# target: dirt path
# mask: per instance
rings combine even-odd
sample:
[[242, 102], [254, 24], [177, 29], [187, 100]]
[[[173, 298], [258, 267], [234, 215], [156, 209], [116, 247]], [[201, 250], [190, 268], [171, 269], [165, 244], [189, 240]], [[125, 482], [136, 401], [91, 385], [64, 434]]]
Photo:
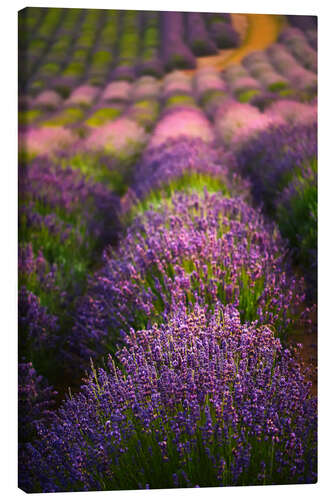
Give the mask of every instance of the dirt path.
[[[263, 50], [276, 41], [279, 33], [284, 23], [284, 17], [277, 15], [255, 14], [232, 14], [232, 23], [234, 27], [240, 35], [242, 41], [240, 47], [233, 49], [228, 49], [220, 50], [217, 55], [197, 58], [197, 68], [212, 67], [221, 70], [233, 64], [238, 63], [248, 54], [256, 50]], [[186, 74], [193, 74], [196, 70], [186, 70]]]

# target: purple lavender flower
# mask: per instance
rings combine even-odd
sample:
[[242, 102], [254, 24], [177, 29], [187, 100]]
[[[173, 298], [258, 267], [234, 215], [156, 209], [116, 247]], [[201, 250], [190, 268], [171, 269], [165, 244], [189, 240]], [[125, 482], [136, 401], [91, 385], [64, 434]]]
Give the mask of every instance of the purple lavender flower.
[[302, 67], [283, 45], [279, 44], [273, 44], [267, 49], [267, 53], [271, 62], [276, 69], [291, 82], [292, 85], [301, 90], [313, 93], [317, 91], [317, 75], [310, 71]]
[[272, 116], [282, 117], [286, 122], [294, 126], [303, 125], [309, 125], [317, 123], [317, 105], [313, 105], [290, 100], [280, 100], [275, 102], [265, 109], [265, 114]]
[[98, 88], [90, 85], [82, 85], [75, 89], [64, 103], [67, 106], [79, 105], [82, 106], [90, 106], [96, 98], [98, 92]]
[[139, 125], [134, 121], [126, 117], [121, 117], [113, 121], [93, 130], [87, 138], [83, 139], [82, 146], [82, 151], [89, 153], [106, 153], [121, 158], [125, 157], [126, 158], [134, 155], [141, 151], [147, 140], [145, 129]]
[[20, 357], [24, 354], [30, 353], [31, 356], [35, 356], [39, 353], [48, 349], [54, 348], [57, 343], [59, 338], [58, 334], [59, 326], [58, 318], [50, 313], [47, 308], [41, 305], [40, 298], [30, 291], [25, 287], [19, 289], [18, 302], [19, 334], [19, 349]]
[[179, 94], [182, 95], [186, 94], [191, 95], [192, 91], [192, 83], [191, 78], [186, 75], [180, 71], [173, 71], [164, 77], [163, 82], [163, 86], [162, 97], [165, 99], [175, 94]]
[[243, 319], [272, 324], [282, 336], [300, 318], [297, 309], [304, 303], [303, 281], [294, 278], [285, 259], [285, 249], [275, 227], [267, 226], [260, 214], [252, 209], [240, 199], [226, 199], [219, 193], [201, 195], [196, 193], [176, 193], [153, 210], [149, 210], [134, 220], [116, 253], [105, 251], [105, 267], [90, 280], [90, 287], [78, 310], [77, 321], [70, 342], [74, 351], [81, 357], [95, 357], [108, 351], [129, 327], [142, 328], [154, 321], [160, 321], [169, 314], [175, 304], [185, 304], [191, 309], [195, 303], [214, 309], [217, 300], [237, 305]]
[[86, 224], [90, 237], [94, 239], [104, 239], [106, 228], [110, 235], [111, 221], [115, 221], [119, 202], [116, 195], [103, 185], [84, 178], [80, 172], [70, 167], [68, 159], [63, 159], [63, 168], [59, 168], [57, 164], [45, 159], [40, 158], [33, 161], [19, 174], [20, 197], [21, 201], [27, 199], [41, 207], [44, 215], [55, 213], [66, 220], [78, 218]]
[[301, 29], [301, 30], [316, 29], [317, 27], [317, 16], [313, 16], [293, 15], [288, 15], [287, 17], [289, 22], [294, 26]]
[[275, 71], [273, 67], [270, 63], [266, 53], [262, 51], [258, 51], [250, 54], [245, 58], [243, 59], [242, 63], [249, 71], [253, 77], [260, 81], [260, 82], [267, 90], [272, 91], [279, 91], [287, 88], [289, 84], [287, 79]]
[[36, 425], [41, 422], [48, 423], [53, 415], [53, 410], [57, 393], [52, 387], [48, 385], [47, 380], [36, 372], [31, 363], [19, 363], [18, 368], [18, 428], [19, 434], [18, 439], [19, 443], [18, 454], [18, 470], [19, 487], [26, 491], [30, 491], [33, 487], [30, 475], [30, 457], [28, 452], [29, 444], [33, 442], [36, 437]]
[[205, 18], [208, 28], [208, 32], [220, 49], [224, 49], [233, 48], [238, 45], [240, 40], [238, 32], [233, 28], [231, 14], [211, 13], [206, 13], [201, 15]]
[[305, 68], [315, 73], [317, 72], [317, 54], [315, 50], [311, 47], [309, 45], [305, 36], [302, 31], [297, 28], [287, 28], [282, 31], [279, 37], [279, 41], [283, 43], [300, 62]]
[[[136, 166], [132, 186], [137, 199], [143, 200], [155, 190], [164, 189], [168, 193], [168, 185], [172, 191], [174, 183], [178, 190], [191, 187], [191, 176], [193, 177], [192, 186], [195, 190], [196, 184], [201, 188], [200, 177], [202, 175], [203, 182], [209, 184], [210, 179], [217, 181], [217, 189], [224, 189], [226, 193], [230, 193], [234, 196], [242, 196], [248, 199], [249, 191], [249, 185], [238, 176], [235, 159], [232, 153], [226, 151], [221, 147], [214, 147], [198, 138], [184, 138], [183, 137], [168, 140], [156, 148], [148, 148]], [[184, 179], [184, 186], [180, 183], [181, 179]], [[179, 184], [176, 183], [179, 178]]]
[[223, 307], [216, 303], [214, 312], [210, 315], [196, 304], [193, 313], [187, 315], [182, 307], [177, 307], [165, 325], [131, 333], [127, 338], [128, 346], [117, 353], [117, 366], [111, 357], [107, 369], [93, 370], [81, 392], [67, 400], [57, 413], [51, 426], [38, 425], [38, 442], [30, 447], [30, 491], [63, 491], [137, 489], [146, 484], [151, 488], [264, 484], [311, 483], [316, 481], [316, 401], [309, 396], [310, 387], [293, 353], [283, 348], [268, 326], [242, 325], [237, 310], [231, 306]]
[[274, 127], [262, 132], [253, 140], [244, 143], [242, 148], [238, 151], [237, 156], [239, 167], [245, 175], [249, 175], [252, 181], [253, 190], [255, 199], [260, 200], [264, 200], [267, 208], [271, 209], [278, 194], [285, 186], [293, 172], [307, 160], [317, 156], [317, 126], [315, 122], [311, 124], [295, 126], [290, 124]]
[[128, 102], [131, 90], [131, 83], [124, 81], [115, 81], [108, 84], [103, 91], [100, 98], [103, 101], [115, 101]]
[[160, 119], [150, 139], [149, 147], [156, 147], [169, 139], [183, 136], [191, 138], [199, 138], [208, 143], [213, 141], [214, 135], [211, 125], [200, 109], [184, 108], [186, 109], [177, 109], [167, 114]]
[[56, 153], [73, 145], [77, 142], [77, 138], [73, 132], [60, 126], [58, 127], [30, 128], [19, 133], [19, 152], [26, 154], [28, 157], [43, 156], [51, 156]]
[[62, 103], [62, 98], [55, 91], [51, 90], [45, 90], [35, 98], [33, 102], [35, 107], [40, 107], [44, 109], [49, 109], [53, 110], [55, 109], [59, 109]]
[[231, 148], [232, 150], [237, 151], [245, 144], [259, 136], [266, 130], [277, 124], [284, 124], [284, 119], [280, 116], [273, 115], [262, 113], [255, 107], [246, 103], [240, 103], [230, 100], [225, 102], [216, 110], [215, 117], [215, 125], [218, 136], [223, 144]]
[[194, 77], [194, 83], [195, 89], [199, 99], [203, 99], [207, 93], [216, 92], [216, 91], [225, 92], [226, 90], [226, 85], [224, 81], [221, 77], [219, 73], [213, 68], [208, 67], [197, 70]]
[[155, 78], [151, 76], [144, 76], [138, 79], [137, 79], [132, 88], [131, 98], [135, 101], [138, 100], [150, 98], [158, 98], [160, 94], [160, 82]]
[[203, 17], [200, 13], [194, 12], [185, 14], [187, 23], [188, 42], [193, 52], [196, 56], [200, 56], [211, 55], [217, 53], [217, 47], [213, 40], [210, 37], [206, 29]]
[[51, 409], [54, 404], [54, 399], [57, 393], [48, 384], [44, 377], [38, 375], [31, 362], [27, 363], [19, 363], [18, 368], [18, 394], [19, 426], [19, 442], [24, 443], [32, 441], [35, 434], [35, 426], [37, 421], [44, 421], [49, 420], [52, 414]]
[[163, 41], [162, 45], [163, 57], [165, 67], [168, 71], [179, 68], [185, 69], [188, 68], [194, 68], [196, 64], [195, 58], [189, 48], [184, 44], [183, 37], [183, 14], [180, 12], [163, 12], [162, 23], [162, 31]]

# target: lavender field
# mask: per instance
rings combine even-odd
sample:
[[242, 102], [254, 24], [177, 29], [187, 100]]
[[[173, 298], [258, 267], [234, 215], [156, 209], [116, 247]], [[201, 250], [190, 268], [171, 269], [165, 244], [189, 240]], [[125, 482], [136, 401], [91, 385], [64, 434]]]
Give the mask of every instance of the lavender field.
[[19, 11], [19, 217], [18, 364], [19, 430], [18, 443], [19, 487], [28, 493], [316, 483], [317, 479], [317, 400], [316, 396], [317, 290], [317, 17], [41, 8], [29, 8]]

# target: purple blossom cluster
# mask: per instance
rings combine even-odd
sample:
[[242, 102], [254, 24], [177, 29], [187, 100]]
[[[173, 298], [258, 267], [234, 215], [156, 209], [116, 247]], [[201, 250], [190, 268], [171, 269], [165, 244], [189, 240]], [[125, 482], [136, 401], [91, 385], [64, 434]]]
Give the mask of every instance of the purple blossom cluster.
[[[73, 217], [77, 226], [84, 224], [91, 239], [105, 242], [111, 241], [118, 229], [117, 220], [117, 213], [119, 202], [117, 196], [101, 183], [94, 182], [86, 178], [77, 170], [70, 167], [66, 158], [62, 167], [57, 163], [44, 158], [35, 160], [22, 168], [19, 176], [20, 198], [25, 204], [23, 210], [29, 215], [28, 222], [46, 225], [49, 228], [57, 229], [57, 223], [54, 219], [56, 214], [73, 225]], [[62, 231], [65, 226], [61, 225]], [[33, 217], [32, 212], [35, 212]]]
[[255, 140], [255, 138], [260, 137], [263, 132], [274, 126], [284, 123], [284, 119], [280, 115], [260, 112], [255, 106], [247, 103], [240, 103], [231, 99], [225, 101], [219, 106], [215, 112], [215, 127], [217, 135], [221, 142], [227, 147], [236, 152], [244, 145]]
[[303, 91], [306, 91], [311, 93], [315, 93], [317, 89], [317, 75], [311, 71], [307, 70], [300, 64], [297, 61], [288, 51], [284, 45], [277, 43], [272, 45], [267, 49], [267, 53], [271, 62], [278, 72], [287, 78], [293, 86]]
[[188, 39], [189, 44], [193, 52], [197, 56], [202, 56], [215, 54], [217, 51], [217, 47], [214, 41], [210, 38], [209, 34], [205, 25], [204, 19], [200, 13], [195, 12], [186, 14], [187, 27]]
[[183, 12], [163, 12], [162, 25], [162, 38], [163, 36], [162, 50], [164, 65], [167, 71], [179, 68], [194, 68], [196, 65], [195, 58], [190, 49], [185, 45], [184, 40]]
[[65, 101], [64, 104], [66, 106], [89, 106], [93, 103], [96, 98], [98, 94], [98, 88], [90, 85], [83, 85], [75, 88], [75, 89]]
[[138, 124], [134, 121], [126, 117], [121, 117], [93, 130], [89, 136], [83, 140], [79, 149], [83, 152], [91, 154], [98, 153], [108, 154], [120, 159], [125, 159], [133, 157], [142, 150], [147, 140], [146, 132], [143, 127]]
[[121, 339], [130, 328], [143, 328], [168, 316], [176, 304], [182, 304], [191, 310], [196, 303], [214, 310], [217, 301], [238, 306], [243, 320], [256, 320], [261, 324], [271, 324], [282, 337], [294, 324], [300, 324], [300, 310], [305, 308], [304, 300], [303, 281], [294, 277], [285, 258], [285, 249], [276, 228], [266, 224], [262, 216], [239, 198], [231, 199], [225, 198], [221, 193], [189, 194], [180, 192], [163, 201], [153, 210], [148, 210], [134, 220], [115, 252], [106, 251], [104, 268], [91, 279], [89, 289], [78, 310], [76, 324], [70, 342], [74, 351], [82, 359], [96, 358], [114, 348], [115, 343]]
[[277, 100], [269, 106], [265, 110], [268, 115], [282, 118], [287, 123], [295, 126], [317, 124], [317, 104], [311, 104], [303, 103], [291, 100]]
[[175, 94], [179, 94], [182, 95], [186, 94], [190, 95], [192, 92], [192, 85], [191, 78], [186, 75], [180, 71], [173, 71], [164, 77], [163, 81], [162, 98], [165, 99]]
[[283, 190], [277, 197], [275, 205], [276, 216], [283, 235], [288, 238], [291, 246], [293, 247], [296, 261], [301, 267], [309, 286], [307, 292], [312, 301], [316, 294], [317, 288], [317, 221], [318, 221], [317, 210], [318, 197], [317, 190], [317, 159], [313, 158], [305, 161], [300, 167], [295, 169], [290, 181]]
[[20, 336], [19, 343], [19, 354], [30, 355], [31, 358], [40, 352], [49, 349], [53, 349], [59, 340], [59, 327], [58, 318], [54, 315], [50, 314], [46, 307], [41, 305], [40, 298], [30, 291], [23, 285], [18, 292], [18, 307], [19, 329]]
[[36, 437], [37, 424], [42, 422], [47, 423], [52, 419], [57, 393], [48, 384], [45, 378], [37, 374], [31, 363], [19, 363], [18, 368], [18, 421], [19, 443], [18, 453], [19, 455], [18, 465], [19, 471], [19, 487], [26, 491], [31, 491], [33, 487], [30, 474], [29, 465], [29, 454], [28, 450], [31, 442], [33, 442]]
[[169, 139], [156, 148], [148, 148], [142, 156], [135, 169], [132, 187], [136, 199], [145, 199], [153, 190], [166, 189], [172, 182], [186, 177], [186, 184], [191, 188], [191, 175], [194, 175], [194, 189], [197, 175], [216, 179], [220, 190], [225, 189], [225, 194], [231, 194], [235, 196], [249, 197], [249, 185], [238, 175], [235, 157], [231, 152], [227, 152], [220, 146], [213, 146], [203, 141], [199, 138], [189, 138], [180, 136], [179, 138]]
[[143, 76], [135, 81], [132, 88], [132, 97], [134, 101], [142, 99], [151, 98], [158, 98], [160, 91], [161, 84], [160, 86], [160, 81], [155, 78], [151, 76]]
[[280, 33], [279, 41], [282, 42], [305, 68], [315, 73], [317, 72], [317, 52], [308, 44], [307, 39], [300, 29], [296, 28], [287, 28]]
[[44, 90], [34, 99], [33, 104], [34, 107], [40, 108], [48, 110], [52, 110], [56, 109], [60, 107], [62, 103], [62, 98], [58, 93], [53, 90]]
[[60, 293], [57, 284], [56, 274], [58, 266], [49, 264], [40, 249], [37, 256], [34, 254], [31, 243], [28, 244], [19, 246], [18, 261], [18, 270], [20, 281], [20, 287], [18, 295], [19, 346], [19, 356], [29, 355], [31, 359], [37, 353], [46, 348], [54, 348], [58, 340], [59, 322], [57, 316], [51, 313], [46, 306], [42, 306], [40, 297], [35, 294], [43, 290], [44, 294], [55, 293]]
[[313, 16], [293, 15], [288, 15], [288, 20], [291, 24], [292, 25], [298, 28], [303, 31], [308, 30], [316, 30], [317, 28], [317, 16]]
[[201, 138], [204, 142], [211, 143], [214, 139], [214, 133], [210, 123], [204, 114], [200, 109], [184, 107], [182, 108], [177, 108], [166, 113], [162, 116], [152, 134], [149, 142], [148, 147], [156, 147], [168, 140], [174, 138], [178, 138], [182, 136], [190, 138]]
[[244, 174], [250, 176], [253, 188], [254, 198], [258, 200], [264, 200], [267, 206], [271, 208], [277, 195], [285, 186], [292, 173], [306, 161], [317, 156], [317, 125], [315, 121], [314, 123], [298, 125], [288, 124], [278, 126], [274, 126], [261, 132], [257, 137], [244, 143], [242, 148], [237, 152], [237, 159], [239, 167]]
[[251, 77], [251, 76], [245, 67], [241, 65], [232, 65], [226, 69], [223, 73], [224, 78], [228, 84], [229, 88], [234, 95], [238, 97], [241, 96], [242, 93], [250, 91], [260, 91], [261, 87], [260, 83], [255, 79]]
[[110, 357], [107, 369], [94, 370], [80, 393], [67, 400], [59, 410], [50, 427], [38, 424], [38, 442], [29, 448], [31, 491], [56, 492], [64, 491], [219, 486], [250, 484], [312, 483], [316, 481], [316, 402], [310, 395], [310, 386], [290, 350], [284, 349], [269, 327], [241, 324], [238, 312], [233, 306], [219, 307], [210, 315], [197, 304], [191, 314], [186, 314], [182, 307], [177, 307], [167, 323], [141, 331], [131, 333], [127, 339], [128, 345], [117, 353], [117, 363]]
[[[43, 158], [35, 160], [22, 168], [19, 174], [20, 201], [19, 214], [19, 234], [20, 242], [18, 263], [19, 281], [18, 309], [19, 325], [19, 359], [25, 358], [34, 362], [39, 370], [41, 365], [49, 377], [61, 360], [61, 347], [64, 343], [64, 334], [67, 330], [75, 300], [83, 291], [87, 272], [98, 250], [108, 243], [115, 242], [119, 229], [118, 214], [119, 200], [111, 191], [101, 184], [84, 179], [79, 172]], [[49, 363], [52, 352], [52, 364]]]
[[234, 48], [238, 46], [240, 42], [240, 38], [238, 33], [232, 25], [231, 20], [231, 14], [217, 14], [205, 14], [211, 36], [217, 45], [221, 49], [227, 49]]
[[196, 71], [196, 73], [194, 76], [194, 84], [195, 90], [197, 95], [200, 100], [204, 99], [207, 93], [217, 92], [226, 93], [226, 86], [225, 82], [221, 77], [218, 71], [213, 68], [206, 67]]
[[[316, 259], [316, 207], [317, 105], [314, 100], [317, 84], [316, 21], [288, 16], [291, 24], [266, 51], [250, 53], [240, 64], [229, 65], [223, 72], [204, 67], [192, 75], [178, 70], [196, 68], [196, 55], [207, 55], [238, 46], [240, 38], [232, 24], [231, 14], [47, 9], [30, 8], [20, 17], [30, 28], [26, 34], [20, 20], [20, 59], [26, 56], [25, 72], [20, 79], [19, 184], [19, 486], [26, 492], [47, 492], [310, 483], [317, 481], [317, 408], [308, 374], [298, 348], [285, 348], [292, 332], [308, 333], [314, 326], [305, 280], [294, 273], [290, 256], [293, 242], [287, 232], [293, 224], [301, 255]], [[60, 398], [69, 384], [74, 389], [61, 404]], [[251, 206], [252, 196], [269, 214]], [[104, 247], [102, 261], [95, 259]], [[120, 234], [120, 221], [127, 228]]]
[[19, 441], [23, 443], [31, 441], [36, 431], [36, 422], [43, 420], [49, 420], [52, 413], [51, 409], [55, 402], [55, 398], [57, 394], [42, 376], [37, 374], [31, 363], [19, 363], [18, 367], [19, 411], [19, 429], [20, 437]]
[[251, 75], [259, 81], [263, 87], [269, 91], [278, 91], [282, 89], [288, 88], [289, 84], [288, 80], [276, 71], [270, 62], [268, 57], [266, 53], [262, 51], [257, 51], [251, 53], [243, 59], [242, 64], [247, 68]]
[[48, 128], [30, 128], [19, 133], [19, 152], [31, 157], [42, 155], [51, 156], [62, 151], [67, 149], [72, 146], [77, 142], [77, 137], [72, 131], [60, 126], [56, 127]]

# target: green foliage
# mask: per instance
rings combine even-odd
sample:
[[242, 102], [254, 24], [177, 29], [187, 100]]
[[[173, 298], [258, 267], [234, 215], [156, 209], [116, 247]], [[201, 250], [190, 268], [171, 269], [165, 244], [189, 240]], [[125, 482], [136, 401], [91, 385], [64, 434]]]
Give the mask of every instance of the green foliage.
[[79, 121], [83, 118], [84, 114], [83, 110], [79, 108], [74, 107], [72, 108], [68, 108], [62, 111], [43, 123], [43, 126], [63, 126], [70, 125]]
[[102, 108], [98, 110], [85, 121], [85, 124], [91, 127], [97, 127], [107, 122], [115, 119], [116, 118], [121, 114], [121, 110], [118, 108], [114, 108], [111, 107], [107, 108]]
[[175, 193], [181, 191], [188, 193], [196, 192], [201, 193], [205, 190], [209, 193], [218, 192], [222, 192], [226, 197], [230, 197], [230, 193], [225, 184], [221, 179], [200, 173], [196, 172], [192, 172], [190, 173], [186, 173], [179, 177], [172, 180], [165, 184], [160, 188], [152, 191], [141, 201], [133, 207], [130, 217], [133, 217], [151, 208], [154, 209], [158, 209], [162, 202], [172, 205], [172, 198]]
[[282, 95], [281, 92], [282, 91], [288, 90], [288, 86], [287, 82], [281, 81], [276, 81], [268, 86], [268, 90], [272, 91], [273, 92], [279, 92], [281, 96]]
[[68, 66], [64, 69], [63, 74], [65, 76], [69, 76], [78, 77], [82, 75], [84, 73], [85, 69], [85, 65], [83, 62], [75, 61], [74, 61], [67, 65]]
[[255, 95], [259, 94], [259, 90], [250, 89], [252, 90], [247, 90], [239, 93], [238, 96], [238, 101], [244, 103], [249, 102]]
[[82, 154], [84, 153], [75, 155], [71, 158], [70, 163], [71, 168], [80, 170], [81, 173], [86, 177], [92, 179], [96, 182], [100, 182], [108, 186], [111, 190], [120, 195], [122, 195], [126, 192], [130, 166], [125, 162], [120, 163], [116, 166], [120, 168], [111, 168], [101, 154]]
[[174, 95], [167, 99], [165, 106], [168, 107], [179, 105], [184, 105], [188, 106], [189, 105], [196, 106], [196, 104], [195, 99], [191, 96], [185, 94], [183, 95]]
[[30, 110], [19, 111], [18, 114], [18, 121], [19, 125], [29, 125], [35, 122], [42, 114], [41, 110], [35, 109], [28, 109]]
[[311, 251], [314, 252], [317, 246], [317, 205], [318, 201], [317, 184], [317, 159], [313, 158], [309, 163], [309, 168], [312, 175], [308, 175], [306, 178], [302, 176], [302, 169], [297, 169], [290, 181], [294, 187], [294, 195], [289, 199], [288, 206], [284, 203], [279, 204], [277, 210], [277, 218], [282, 235], [288, 239], [292, 247], [298, 249], [298, 253], [296, 257], [298, 263], [308, 269], [311, 264]]
[[60, 69], [60, 65], [56, 63], [52, 63], [50, 62], [41, 67], [40, 72], [40, 73], [44, 75], [49, 76], [57, 74]]
[[201, 98], [201, 102], [204, 107], [211, 101], [218, 98], [222, 98], [225, 97], [225, 92], [221, 90], [207, 90], [203, 95]]

